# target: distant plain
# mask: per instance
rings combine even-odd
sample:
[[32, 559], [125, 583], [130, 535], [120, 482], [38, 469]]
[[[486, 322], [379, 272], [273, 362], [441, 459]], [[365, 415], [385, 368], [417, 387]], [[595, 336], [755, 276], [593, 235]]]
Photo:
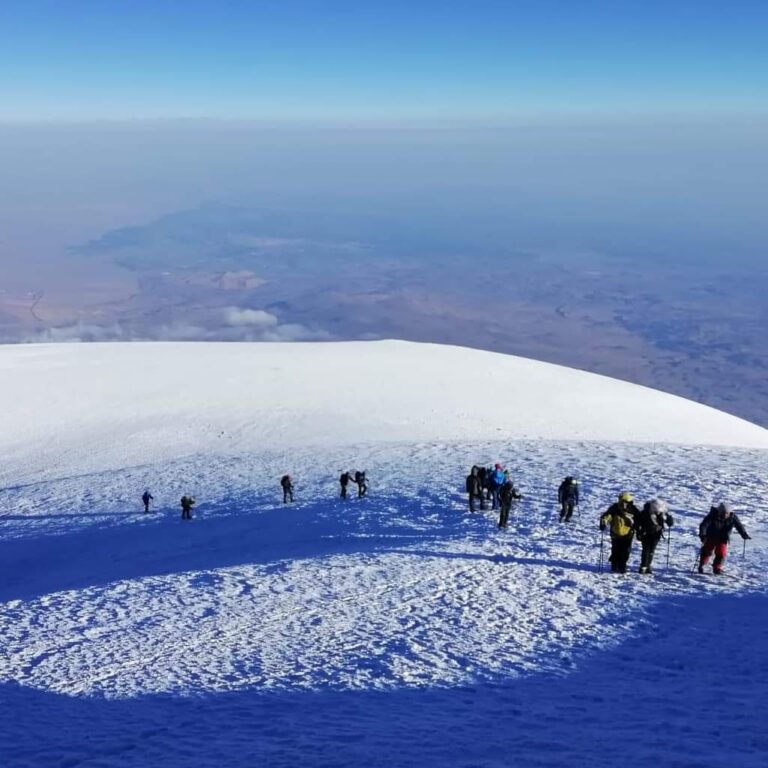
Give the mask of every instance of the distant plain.
[[602, 373], [673, 392], [768, 426], [768, 246], [760, 219], [768, 151], [758, 126], [631, 125], [397, 130], [262, 127], [204, 124], [143, 126], [0, 127], [0, 156], [6, 171], [0, 189], [0, 341], [187, 339], [259, 340], [399, 338], [457, 344], [521, 355]]

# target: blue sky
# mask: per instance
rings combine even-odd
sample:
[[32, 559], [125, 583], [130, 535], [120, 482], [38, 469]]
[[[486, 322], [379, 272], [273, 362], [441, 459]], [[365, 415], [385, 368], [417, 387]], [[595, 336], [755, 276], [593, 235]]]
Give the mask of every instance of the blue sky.
[[335, 120], [492, 119], [544, 114], [727, 113], [765, 112], [768, 84], [768, 2], [685, 0], [626, 2], [443, 0], [369, 2], [328, 0], [177, 1], [159, 0], [4, 0], [0, 6], [0, 120], [71, 120], [186, 117]]

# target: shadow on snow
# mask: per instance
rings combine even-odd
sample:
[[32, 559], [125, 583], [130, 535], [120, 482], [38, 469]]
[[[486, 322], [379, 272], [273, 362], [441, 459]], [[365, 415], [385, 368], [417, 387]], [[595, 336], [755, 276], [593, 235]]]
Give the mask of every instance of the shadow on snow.
[[535, 675], [493, 683], [480, 681], [464, 687], [378, 691], [240, 691], [183, 698], [148, 696], [127, 700], [65, 697], [7, 684], [0, 686], [0, 732], [6, 768], [26, 766], [229, 766], [506, 766], [650, 766], [763, 768], [768, 746], [761, 703], [768, 695], [768, 657], [752, 651], [768, 645], [768, 596], [753, 594], [742, 597], [724, 596], [680, 598], [657, 603], [638, 635], [610, 648], [564, 660], [564, 675]]

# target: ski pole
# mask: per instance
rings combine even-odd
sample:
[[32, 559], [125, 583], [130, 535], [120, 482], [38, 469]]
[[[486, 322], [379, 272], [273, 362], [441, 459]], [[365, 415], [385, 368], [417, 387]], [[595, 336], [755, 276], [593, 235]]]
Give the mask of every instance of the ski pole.
[[667, 548], [666, 561], [665, 570], [669, 570], [670, 549], [671, 533], [671, 529], [667, 529]]
[[743, 539], [743, 549], [742, 560], [745, 560], [746, 548], [746, 539]]

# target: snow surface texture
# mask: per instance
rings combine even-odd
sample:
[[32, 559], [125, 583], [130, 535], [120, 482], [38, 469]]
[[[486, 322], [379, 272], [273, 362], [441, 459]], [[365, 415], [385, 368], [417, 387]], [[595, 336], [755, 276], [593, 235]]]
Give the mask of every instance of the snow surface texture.
[[[379, 409], [369, 425], [359, 407], [376, 407], [375, 394], [416, 375], [410, 370], [384, 372], [363, 345], [297, 345], [301, 356], [325, 348], [324, 366], [343, 372], [344, 387], [319, 384], [328, 411], [304, 401], [281, 408], [291, 378], [256, 397], [243, 382], [250, 364], [232, 374], [225, 360], [242, 358], [244, 351], [229, 345], [158, 345], [150, 387], [137, 381], [148, 374], [140, 356], [118, 365], [119, 350], [156, 350], [148, 345], [34, 348], [28, 364], [15, 347], [0, 349], [0, 393], [17, 396], [29, 424], [4, 430], [5, 480], [0, 503], [0, 766], [344, 766], [353, 765], [570, 766], [766, 766], [768, 749], [762, 704], [768, 693], [765, 505], [768, 452], [757, 449], [764, 431], [691, 403], [664, 434], [657, 425], [653, 443], [617, 443], [608, 413], [652, 411], [643, 401], [668, 397], [622, 384], [594, 420], [590, 439], [564, 440], [588, 406], [569, 399], [548, 428], [540, 415], [527, 415], [553, 367], [524, 387], [524, 373], [507, 389], [492, 371], [504, 357], [451, 349], [467, 387], [465, 411], [452, 416], [449, 405], [460, 393], [439, 347], [421, 347], [439, 378], [427, 389], [436, 422], [416, 421], [413, 441], [387, 442], [419, 408], [415, 397]], [[654, 576], [600, 574], [597, 517], [624, 487], [642, 500], [658, 494], [669, 501], [677, 522], [670, 541], [670, 566], [661, 543]], [[692, 574], [700, 516], [720, 498], [733, 502], [753, 537], [742, 559], [740, 538], [735, 539], [725, 578]], [[462, 482], [470, 465], [498, 460], [509, 466], [524, 496], [501, 533], [492, 512], [468, 513]], [[568, 472], [582, 479], [581, 513], [568, 526], [558, 523], [555, 488]], [[172, 372], [193, 359], [230, 400], [205, 403], [203, 386], [190, 394]], [[502, 393], [497, 423], [541, 424], [537, 439], [522, 439], [520, 430], [498, 441], [485, 397]], [[337, 474], [356, 467], [368, 470], [370, 497], [339, 500]], [[22, 386], [30, 371], [50, 382], [53, 365], [62, 374], [46, 411], [42, 386]], [[676, 445], [685, 429], [692, 440], [716, 434], [748, 448]], [[296, 504], [282, 506], [278, 480], [287, 470], [296, 476]], [[194, 521], [181, 522], [177, 506], [183, 492], [198, 498]], [[397, 367], [418, 346], [378, 343]], [[106, 370], [109, 393], [91, 385], [85, 405], [77, 387]], [[79, 415], [88, 412], [89, 451], [78, 449]], [[272, 353], [290, 359], [289, 348], [272, 344], [273, 351], [250, 347], [263, 366]], [[132, 438], [123, 403], [143, 417], [139, 438]], [[149, 487], [157, 500], [149, 516], [138, 510], [142, 490]], [[110, 441], [111, 419], [126, 429], [117, 448]], [[555, 368], [551, 380], [588, 376]], [[294, 414], [315, 433], [291, 431]], [[185, 427], [172, 436], [169, 410]], [[595, 386], [610, 392], [614, 382], [594, 377]], [[354, 418], [359, 444], [345, 440]], [[363, 367], [340, 361], [350, 349]], [[51, 434], [54, 446], [30, 445]], [[271, 437], [259, 437], [260, 420]], [[217, 430], [234, 437], [217, 442]]]
[[4, 455], [15, 456], [13, 480], [128, 466], [139, 461], [156, 461], [191, 453], [241, 453], [275, 446], [342, 445], [389, 441], [474, 440], [479, 438], [630, 441], [768, 448], [768, 431], [744, 421], [675, 396], [600, 376], [531, 360], [455, 347], [388, 341], [379, 342], [263, 344], [171, 343], [27, 345], [0, 347], [0, 396], [14, 407], [4, 411], [0, 442]]

